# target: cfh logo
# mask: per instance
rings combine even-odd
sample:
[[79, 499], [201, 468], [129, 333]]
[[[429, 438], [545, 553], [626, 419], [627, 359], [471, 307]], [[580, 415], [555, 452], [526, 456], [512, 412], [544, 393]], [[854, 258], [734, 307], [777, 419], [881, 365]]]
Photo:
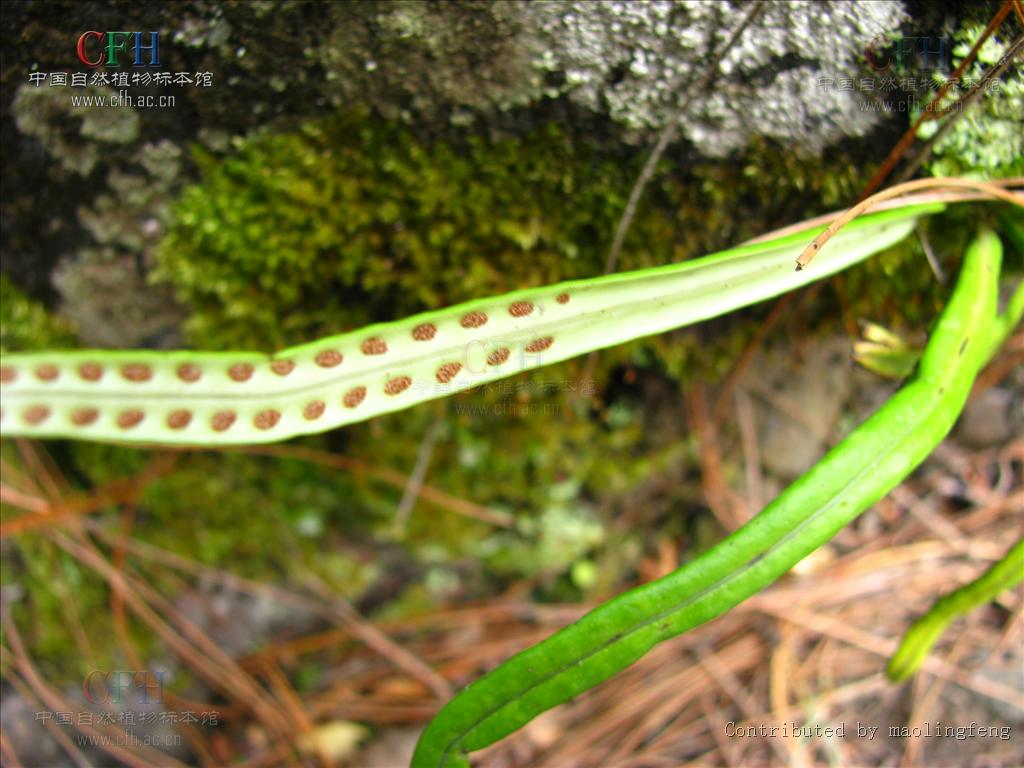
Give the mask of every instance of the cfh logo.
[[[143, 705], [163, 702], [164, 672], [117, 670], [113, 671], [93, 670], [83, 679], [83, 689], [86, 699], [94, 705], [133, 703]], [[136, 691], [134, 698], [124, 693], [133, 689]]]
[[122, 66], [119, 58], [131, 58], [130, 66], [160, 66], [159, 55], [159, 32], [132, 32], [114, 31], [108, 32], [86, 31], [77, 40], [77, 54], [80, 61], [87, 66], [96, 68], [102, 66], [115, 67]]
[[883, 36], [871, 41], [865, 50], [866, 58], [870, 67], [877, 71], [888, 71], [893, 69], [898, 73], [905, 72], [909, 65], [916, 65], [925, 71], [950, 69], [951, 39], [940, 37], [906, 36], [893, 41]]

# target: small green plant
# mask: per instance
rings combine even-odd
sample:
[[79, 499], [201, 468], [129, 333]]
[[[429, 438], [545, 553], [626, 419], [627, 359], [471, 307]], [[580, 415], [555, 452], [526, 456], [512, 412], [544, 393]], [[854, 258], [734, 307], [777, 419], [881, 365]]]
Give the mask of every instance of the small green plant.
[[897, 682], [907, 679], [916, 672], [937, 640], [953, 620], [992, 600], [1004, 591], [1013, 587], [1024, 579], [1024, 538], [1001, 559], [977, 579], [938, 600], [929, 611], [912, 625], [905, 635], [898, 650], [891, 659], [887, 669], [888, 677]]
[[49, 316], [41, 304], [28, 298], [5, 276], [0, 273], [0, 350], [11, 352], [26, 349], [34, 349], [73, 346], [76, 337], [66, 322]]

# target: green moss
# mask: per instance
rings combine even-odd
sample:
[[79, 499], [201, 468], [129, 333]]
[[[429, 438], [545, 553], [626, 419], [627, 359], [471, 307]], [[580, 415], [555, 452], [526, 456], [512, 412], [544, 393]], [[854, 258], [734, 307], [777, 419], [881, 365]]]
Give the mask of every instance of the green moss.
[[71, 327], [66, 321], [49, 313], [42, 304], [28, 298], [4, 275], [0, 272], [0, 350], [10, 352], [75, 346], [75, 337]]
[[[6, 588], [19, 597], [12, 607], [14, 619], [25, 642], [45, 673], [52, 673], [64, 679], [79, 679], [97, 664], [109, 668], [117, 653], [116, 646], [103, 642], [103, 638], [112, 636], [113, 627], [108, 606], [109, 596], [101, 580], [46, 540], [35, 534], [25, 534], [14, 539], [4, 557], [0, 570]], [[74, 628], [76, 619], [97, 655], [90, 656], [78, 643]]]
[[[195, 453], [179, 455], [171, 471], [149, 482], [138, 502], [143, 513], [135, 525], [135, 535], [159, 546], [207, 564], [225, 568], [251, 578], [276, 578], [281, 574], [300, 575], [309, 568], [343, 587], [348, 595], [356, 595], [366, 586], [371, 570], [364, 569], [329, 543], [332, 537], [372, 530], [373, 518], [353, 487], [351, 476], [307, 462], [234, 453]], [[96, 444], [81, 444], [72, 452], [76, 469], [96, 484], [137, 474], [154, 458], [153, 452]]]
[[[253, 137], [223, 161], [198, 150], [202, 181], [181, 195], [159, 256], [159, 277], [171, 283], [192, 314], [188, 327], [192, 342], [207, 347], [272, 349], [361, 325], [519, 288], [600, 274], [627, 195], [645, 158], [640, 154], [612, 155], [553, 126], [518, 138], [493, 141], [466, 134], [459, 143], [421, 142], [397, 125], [349, 112], [294, 131]], [[800, 213], [809, 199], [825, 205], [853, 192], [856, 176], [848, 170], [836, 177], [821, 173], [820, 162], [800, 159], [776, 146], [761, 144], [730, 164], [705, 162], [681, 172], [667, 160], [658, 179], [647, 188], [617, 267], [623, 270], [667, 263], [714, 250]]]
[[[132, 537], [227, 572], [262, 581], [302, 583], [312, 571], [346, 597], [355, 601], [373, 582], [378, 569], [351, 544], [369, 538], [375, 525], [386, 526], [392, 518], [379, 521], [354, 487], [353, 476], [306, 462], [242, 454], [197, 452], [179, 454], [171, 471], [147, 483], [134, 509]], [[101, 576], [63, 552], [42, 536], [31, 532], [11, 538], [0, 566], [0, 576], [19, 598], [14, 606], [16, 620], [42, 669], [61, 679], [79, 681], [92, 668], [118, 669], [119, 644], [115, 642], [109, 590]], [[155, 452], [98, 444], [54, 445], [54, 451], [68, 475], [93, 486], [138, 475], [156, 456]], [[132, 562], [162, 593], [173, 596], [180, 590], [180, 576], [163, 564], [133, 555]], [[150, 630], [132, 620], [128, 628], [143, 656], [166, 653]], [[13, 443], [3, 441], [3, 459], [26, 473]], [[93, 512], [112, 532], [118, 530], [119, 510]], [[83, 628], [83, 635], [77, 635], [68, 610], [72, 603]], [[84, 634], [97, 655], [84, 652], [79, 641]], [[25, 513], [4, 506], [4, 521]]]
[[[12, 616], [25, 643], [43, 675], [81, 683], [82, 677], [94, 668], [112, 669], [119, 652], [116, 643], [108, 642], [115, 634], [109, 607], [110, 595], [102, 578], [80, 563], [39, 532], [30, 530], [3, 540], [0, 561], [0, 583], [4, 584], [5, 600], [11, 603]], [[40, 466], [24, 463], [24, 450], [11, 441], [0, 441], [0, 455], [15, 484], [18, 477], [38, 477]], [[33, 513], [2, 503], [0, 514], [5, 523]], [[145, 647], [145, 641], [130, 628], [132, 636]], [[4, 646], [10, 647], [10, 640], [0, 632]]]
[[[419, 144], [401, 128], [348, 114], [310, 126], [298, 132], [260, 137], [223, 162], [200, 154], [203, 183], [186, 191], [176, 210], [176, 220], [161, 250], [161, 276], [173, 283], [180, 297], [194, 310], [189, 329], [194, 342], [217, 347], [240, 346], [271, 348], [347, 328], [533, 284], [540, 284], [598, 273], [629, 175], [609, 162], [594, 162], [592, 151], [577, 147], [555, 128], [517, 141], [488, 142], [471, 136], [463, 146]], [[673, 219], [648, 213], [641, 217], [626, 262], [632, 267], [672, 259]]]

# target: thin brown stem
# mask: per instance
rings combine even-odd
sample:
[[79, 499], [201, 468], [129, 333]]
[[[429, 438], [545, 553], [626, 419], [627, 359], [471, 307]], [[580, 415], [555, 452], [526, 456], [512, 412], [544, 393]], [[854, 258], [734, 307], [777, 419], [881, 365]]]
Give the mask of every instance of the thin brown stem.
[[1011, 192], [1001, 187], [1014, 187], [1024, 185], [1024, 179], [1019, 178], [985, 182], [966, 179], [937, 177], [912, 181], [892, 187], [869, 197], [849, 209], [822, 232], [805, 248], [796, 261], [796, 270], [799, 271], [808, 266], [814, 257], [821, 249], [838, 231], [879, 202], [891, 199], [907, 193], [926, 189], [952, 187], [966, 188], [981, 192], [993, 198], [1024, 208], [1024, 194]]

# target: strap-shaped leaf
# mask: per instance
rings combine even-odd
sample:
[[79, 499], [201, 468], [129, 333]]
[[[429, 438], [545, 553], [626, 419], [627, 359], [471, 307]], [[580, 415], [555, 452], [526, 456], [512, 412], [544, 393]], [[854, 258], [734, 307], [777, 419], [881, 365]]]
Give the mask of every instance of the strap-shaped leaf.
[[829, 241], [811, 269], [795, 273], [792, 264], [812, 233], [806, 231], [672, 265], [519, 291], [365, 328], [270, 354], [243, 352], [77, 350], [4, 355], [0, 363], [0, 434], [7, 436], [58, 437], [104, 441], [216, 445], [272, 442], [349, 424], [600, 349], [718, 316], [794, 289], [841, 270], [904, 238], [919, 216], [941, 210], [942, 204], [923, 204], [894, 209], [859, 219]]

